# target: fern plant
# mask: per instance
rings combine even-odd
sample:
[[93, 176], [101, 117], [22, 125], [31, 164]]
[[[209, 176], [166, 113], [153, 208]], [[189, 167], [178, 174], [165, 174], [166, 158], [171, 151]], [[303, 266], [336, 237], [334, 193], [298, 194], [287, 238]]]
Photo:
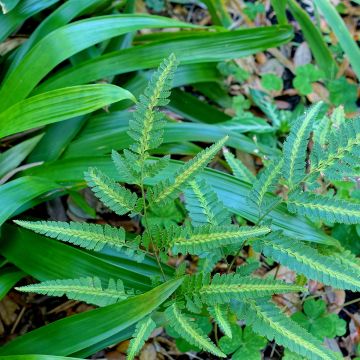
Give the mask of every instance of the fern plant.
[[[360, 206], [319, 193], [320, 184], [346, 173], [347, 178], [356, 172], [360, 152], [359, 119], [344, 121], [340, 138], [335, 134], [338, 130], [334, 128], [325, 136], [314, 136], [313, 154], [308, 156], [307, 148], [316, 119], [322, 107], [320, 103], [309, 109], [306, 114], [295, 122], [283, 148], [283, 156], [272, 160], [257, 178], [224, 147], [229, 137], [225, 137], [199, 153], [192, 159], [181, 166], [178, 171], [167, 176], [163, 171], [169, 164], [169, 157], [154, 157], [157, 148], [161, 145], [166, 117], [158, 108], [168, 103], [173, 75], [177, 65], [176, 56], [170, 55], [154, 73], [145, 92], [141, 95], [129, 125], [129, 136], [135, 141], [122, 153], [112, 152], [113, 165], [127, 182], [120, 184], [98, 168], [90, 168], [85, 175], [85, 181], [99, 199], [119, 216], [128, 215], [143, 225], [137, 236], [128, 236], [125, 230], [107, 225], [42, 221], [34, 222], [21, 220], [15, 221], [18, 225], [61, 241], [95, 251], [103, 251], [108, 247], [118, 250], [126, 250], [127, 256], [143, 262], [145, 253], [153, 254], [163, 278], [153, 278], [154, 285], [166, 281], [169, 277], [163, 268], [169, 257], [178, 258], [180, 265], [172, 275], [183, 282], [167, 303], [138, 322], [128, 349], [128, 358], [133, 359], [156, 327], [168, 325], [189, 343], [219, 358], [227, 356], [204, 331], [191, 320], [195, 313], [212, 318], [215, 328], [219, 328], [230, 339], [233, 335], [232, 329], [238, 321], [245, 320], [247, 328], [264, 335], [307, 359], [336, 359], [338, 355], [328, 349], [316, 338], [284, 314], [272, 301], [272, 295], [293, 292], [306, 292], [306, 287], [273, 279], [256, 277], [252, 274], [258, 265], [254, 260], [237, 268], [234, 263], [244, 246], [248, 246], [303, 275], [333, 287], [358, 291], [360, 268], [350, 253], [339, 256], [339, 249], [326, 249], [295, 239], [273, 227], [271, 223], [271, 212], [283, 201], [290, 211], [316, 221], [352, 223], [360, 223]], [[249, 207], [257, 217], [252, 223], [239, 224], [222, 202], [215, 190], [201, 177], [201, 173], [222, 148], [230, 167], [241, 180], [253, 183], [248, 199]], [[59, 296], [64, 294], [70, 298], [89, 302], [101, 306], [115, 303], [133, 295], [132, 289], [126, 288], [119, 279], [109, 279], [107, 287], [98, 279], [87, 278], [49, 281], [17, 288], [23, 291]], [[183, 200], [188, 216], [176, 225], [164, 226], [162, 222], [148, 221], [162, 208]], [[186, 269], [186, 263], [181, 261], [186, 255], [199, 259], [197, 271]], [[215, 265], [221, 261], [225, 268], [222, 274]], [[268, 193], [279, 189], [281, 196], [275, 196]]]

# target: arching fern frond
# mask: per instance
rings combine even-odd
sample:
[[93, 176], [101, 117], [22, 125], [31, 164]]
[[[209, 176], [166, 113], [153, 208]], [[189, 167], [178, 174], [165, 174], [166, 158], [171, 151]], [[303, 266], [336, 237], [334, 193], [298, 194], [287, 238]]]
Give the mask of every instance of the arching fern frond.
[[253, 183], [254, 182], [256, 178], [255, 177], [247, 167], [238, 159], [226, 148], [224, 148], [223, 151], [224, 156], [232, 171], [235, 177], [241, 180], [245, 181], [249, 183]]
[[203, 252], [229, 245], [242, 244], [246, 239], [260, 237], [270, 232], [270, 228], [265, 226], [257, 226], [249, 227], [245, 226], [239, 227], [235, 225], [221, 226], [204, 225], [202, 226], [198, 226], [192, 229], [184, 227], [178, 236], [173, 238], [173, 253], [182, 253], [199, 254]]
[[323, 103], [320, 102], [309, 108], [303, 117], [299, 117], [292, 126], [290, 133], [284, 144], [283, 151], [284, 157], [286, 160], [283, 167], [283, 175], [287, 180], [289, 187], [292, 188], [305, 178], [305, 165], [307, 146], [310, 135], [315, 119], [321, 108]]
[[125, 232], [123, 228], [117, 228], [106, 225], [93, 224], [82, 222], [72, 222], [42, 221], [37, 221], [33, 222], [29, 221], [15, 220], [14, 222], [18, 225], [40, 234], [66, 242], [91, 250], [99, 251], [102, 250], [105, 245], [107, 245], [119, 250], [126, 246], [125, 239]]
[[232, 338], [231, 324], [230, 324], [228, 316], [228, 307], [222, 305], [216, 304], [214, 306], [208, 307], [208, 310], [210, 314], [223, 332], [224, 334], [230, 338]]
[[261, 251], [267, 256], [297, 272], [306, 276], [307, 278], [319, 281], [334, 288], [347, 289], [355, 291], [360, 291], [360, 281], [358, 275], [349, 267], [334, 258], [322, 255], [315, 249], [297, 240], [288, 237], [278, 232], [269, 235], [256, 242], [253, 244], [256, 251]]
[[360, 118], [355, 119], [342, 122], [338, 128], [333, 128], [324, 144], [315, 144], [311, 156], [311, 164], [310, 173], [320, 173], [330, 180], [342, 180], [346, 177], [354, 176], [354, 168], [359, 167], [360, 161]]
[[266, 296], [270, 296], [276, 293], [298, 292], [304, 290], [303, 286], [299, 286], [285, 283], [280, 281], [269, 279], [263, 279], [252, 277], [245, 277], [235, 274], [222, 275], [216, 274], [210, 284], [202, 286], [199, 290], [199, 294], [203, 302], [212, 305], [229, 303], [233, 300], [240, 300], [258, 298]]
[[148, 150], [156, 148], [162, 143], [163, 131], [164, 124], [163, 115], [154, 109], [159, 106], [164, 106], [168, 104], [169, 100], [172, 79], [178, 63], [174, 54], [172, 54], [161, 63], [158, 69], [153, 75], [143, 95], [141, 95], [133, 119], [129, 123], [129, 129], [128, 134], [135, 140], [135, 144], [131, 146], [131, 150], [140, 155], [140, 163], [146, 160]]
[[175, 199], [188, 183], [203, 169], [222, 147], [228, 139], [228, 135], [222, 139], [199, 153], [191, 160], [186, 163], [176, 172], [175, 176], [167, 179], [154, 186], [150, 191], [150, 203], [155, 206], [158, 206], [170, 200]]
[[141, 212], [141, 202], [138, 202], [138, 198], [136, 194], [125, 188], [117, 183], [111, 178], [110, 178], [98, 169], [94, 168], [90, 168], [85, 174], [85, 179], [90, 187], [94, 193], [101, 201], [118, 215], [123, 215], [129, 212], [136, 213]]
[[177, 334], [182, 337], [188, 342], [193, 345], [198, 347], [205, 351], [209, 352], [218, 357], [224, 358], [227, 356], [219, 349], [215, 345], [201, 329], [197, 326], [195, 322], [190, 321], [190, 320], [185, 314], [181, 313], [176, 304], [174, 304], [166, 309], [165, 313], [170, 325]]
[[127, 352], [127, 360], [133, 360], [138, 353], [139, 353], [145, 342], [148, 339], [152, 332], [156, 327], [156, 323], [152, 320], [150, 316], [143, 319], [137, 323], [132, 339], [130, 341], [129, 346]]
[[252, 326], [253, 330], [259, 334], [267, 337], [270, 341], [274, 340], [279, 344], [284, 346], [294, 352], [311, 360], [338, 360], [337, 354], [324, 347], [320, 341], [292, 320], [285, 315], [273, 303], [264, 300], [251, 300], [246, 302], [243, 309], [242, 314], [247, 324]]
[[82, 301], [99, 306], [106, 306], [127, 298], [128, 296], [125, 291], [122, 281], [120, 280], [115, 281], [111, 279], [110, 280], [107, 288], [103, 287], [99, 278], [95, 278], [87, 277], [88, 278], [54, 280], [46, 281], [36, 284], [19, 287], [15, 288], [19, 291], [35, 293], [53, 296], [61, 296], [66, 295], [69, 299]]
[[360, 222], [360, 206], [359, 204], [331, 197], [313, 194], [306, 192], [295, 192], [290, 194], [287, 203], [288, 210], [293, 213], [304, 215], [315, 221], [324, 221], [351, 224], [356, 224]]
[[283, 166], [284, 162], [283, 158], [272, 161], [265, 170], [261, 172], [258, 178], [253, 182], [253, 186], [248, 196], [249, 203], [257, 208], [259, 212], [259, 216], [261, 216], [261, 213], [265, 213], [268, 207], [274, 202], [279, 199], [273, 199], [273, 202], [265, 202], [265, 197], [266, 193], [273, 191], [276, 184], [281, 175], [281, 170]]
[[203, 179], [199, 180], [194, 180], [190, 182], [188, 187], [184, 190], [185, 198], [185, 205], [191, 219], [192, 226], [198, 226], [206, 224], [217, 225], [229, 225], [231, 222], [231, 217], [229, 212], [218, 198], [216, 193], [212, 189], [210, 185]]

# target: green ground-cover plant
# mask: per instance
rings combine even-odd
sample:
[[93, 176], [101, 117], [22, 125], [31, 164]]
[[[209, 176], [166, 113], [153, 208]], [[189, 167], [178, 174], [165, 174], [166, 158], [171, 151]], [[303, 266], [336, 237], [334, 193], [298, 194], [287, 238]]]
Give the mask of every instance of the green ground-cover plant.
[[[169, 157], [151, 157], [150, 152], [161, 144], [165, 124], [164, 116], [157, 108], [167, 105], [177, 60], [172, 55], [164, 61], [153, 75], [143, 95], [141, 95], [129, 126], [129, 135], [134, 141], [123, 153], [113, 152], [112, 160], [123, 180], [121, 184], [97, 168], [89, 168], [85, 174], [86, 182], [100, 200], [117, 214], [142, 218], [143, 232], [134, 238], [128, 238], [123, 229], [103, 225], [41, 221], [15, 220], [18, 225], [63, 242], [71, 243], [96, 252], [110, 247], [141, 263], [146, 261], [146, 254], [153, 254], [159, 269], [158, 276], [152, 278], [153, 285], [160, 284], [154, 291], [166, 288], [152, 308], [144, 304], [147, 310], [129, 321], [129, 326], [137, 322], [136, 328], [128, 328], [133, 335], [128, 352], [128, 358], [133, 359], [156, 326], [166, 325], [191, 345], [221, 358], [232, 352], [241, 354], [241, 346], [246, 351], [259, 351], [264, 343], [260, 338], [252, 343], [246, 340], [249, 332], [254, 331], [284, 346], [293, 352], [310, 359], [338, 359], [339, 355], [326, 348], [318, 338], [283, 313], [271, 300], [271, 295], [292, 292], [306, 292], [306, 286], [253, 276], [254, 267], [251, 263], [235, 268], [234, 262], [244, 246], [253, 246], [257, 251], [309, 278], [337, 288], [359, 290], [359, 266], [352, 255], [336, 247], [313, 246], [273, 228], [269, 213], [283, 201], [291, 212], [300, 213], [314, 220], [351, 224], [358, 223], [360, 218], [360, 206], [347, 200], [342, 200], [319, 194], [319, 175], [324, 182], [353, 176], [357, 169], [359, 138], [359, 118], [345, 121], [341, 108], [335, 111], [331, 119], [341, 122], [342, 132], [337, 128], [332, 128], [322, 136], [316, 135], [310, 156], [311, 165], [306, 168], [306, 150], [311, 132], [323, 103], [316, 104], [294, 123], [283, 147], [283, 154], [271, 162], [257, 178], [244, 169], [244, 165], [225, 151], [227, 160], [236, 175], [251, 177], [254, 186], [248, 194], [249, 206], [256, 210], [252, 224], [240, 225], [235, 222], [231, 213], [202, 174], [204, 168], [224, 146], [228, 140], [227, 136], [200, 152], [176, 171], [164, 176], [164, 172], [169, 165]], [[138, 295], [139, 289], [111, 276], [105, 282], [95, 277], [48, 281], [22, 287], [17, 290], [52, 295], [66, 294], [70, 298], [106, 307], [94, 311], [94, 318], [111, 308], [131, 306], [132, 302], [151, 293]], [[149, 221], [148, 213], [156, 214], [156, 209], [174, 202], [184, 192], [188, 220], [180, 225]], [[32, 353], [41, 345], [41, 329], [17, 339], [0, 350], [1, 355]], [[220, 348], [212, 341], [204, 330], [192, 321], [192, 313], [213, 318], [214, 324], [228, 337], [220, 342]], [[188, 273], [184, 262], [173, 272], [164, 264], [169, 257], [179, 254], [203, 257], [197, 272]], [[227, 273], [220, 274], [212, 271], [219, 260], [227, 263]], [[53, 353], [60, 355], [78, 354], [85, 348], [78, 345], [71, 350]], [[266, 193], [278, 186], [282, 187], [282, 195], [269, 197]], [[237, 336], [243, 339], [236, 349], [229, 339]], [[245, 320], [245, 331], [235, 326], [238, 320]], [[67, 334], [59, 332], [56, 337], [61, 340]], [[47, 331], [57, 328], [55, 324], [50, 324]], [[147, 186], [151, 178], [152, 187]]]

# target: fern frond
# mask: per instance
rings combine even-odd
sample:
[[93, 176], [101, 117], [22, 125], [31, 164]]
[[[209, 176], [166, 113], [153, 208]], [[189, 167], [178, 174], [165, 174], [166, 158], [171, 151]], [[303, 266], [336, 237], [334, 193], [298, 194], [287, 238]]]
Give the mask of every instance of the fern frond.
[[125, 232], [123, 228], [116, 228], [109, 225], [102, 225], [83, 222], [68, 222], [46, 221], [37, 221], [33, 222], [29, 221], [15, 220], [14, 222], [20, 226], [40, 234], [66, 242], [91, 250], [99, 251], [102, 250], [105, 245], [107, 245], [119, 250], [126, 246], [125, 239]]
[[117, 152], [118, 151], [112, 150], [112, 159], [116, 168], [118, 172], [122, 177], [125, 182], [129, 184], [139, 184], [140, 178], [140, 167], [136, 164], [139, 160], [139, 155], [132, 152], [126, 149], [125, 149], [122, 155]]
[[290, 284], [279, 281], [270, 279], [263, 279], [252, 277], [244, 277], [237, 274], [220, 275], [216, 274], [213, 278], [210, 284], [202, 286], [199, 290], [199, 294], [203, 302], [210, 305], [230, 303], [233, 300], [240, 300], [258, 298], [266, 296], [270, 296], [276, 293], [283, 293], [304, 291], [304, 287]]
[[224, 334], [230, 338], [232, 338], [231, 324], [230, 323], [228, 317], [228, 308], [222, 305], [216, 304], [213, 306], [208, 308], [208, 310], [210, 314], [218, 325]]
[[193, 229], [183, 228], [179, 235], [173, 239], [173, 253], [179, 253], [200, 254], [200, 253], [228, 245], [241, 244], [247, 239], [262, 236], [268, 233], [271, 229], [265, 226], [260, 226], [246, 227], [248, 226], [239, 227], [235, 225], [223, 226], [201, 225], [203, 226], [198, 226]]
[[183, 165], [176, 173], [174, 177], [171, 177], [161, 182], [153, 187], [150, 192], [150, 200], [153, 205], [158, 206], [170, 200], [175, 199], [188, 183], [190, 181], [203, 169], [222, 147], [228, 139], [228, 135], [221, 140], [197, 154], [194, 158]]
[[141, 211], [141, 205], [136, 194], [125, 188], [117, 183], [112, 179], [99, 170], [95, 168], [89, 168], [88, 172], [85, 173], [85, 179], [90, 187], [94, 193], [103, 203], [117, 214], [119, 215], [123, 215], [129, 212], [137, 213]]
[[283, 175], [287, 180], [290, 188], [292, 188], [302, 180], [305, 176], [305, 166], [306, 154], [308, 142], [314, 121], [321, 108], [323, 103], [319, 102], [313, 106], [306, 112], [304, 116], [296, 120], [284, 144], [283, 151], [284, 157], [286, 160], [283, 167]]
[[35, 293], [53, 296], [61, 296], [66, 295], [69, 299], [82, 301], [100, 306], [106, 306], [127, 298], [128, 296], [125, 292], [123, 284], [121, 280], [117, 280], [116, 282], [110, 278], [107, 289], [103, 287], [99, 278], [95, 277], [94, 278], [88, 277], [87, 278], [52, 280], [46, 281], [36, 284], [19, 287], [15, 288], [19, 291]]
[[145, 342], [148, 339], [152, 332], [156, 327], [156, 323], [152, 320], [150, 316], [139, 321], [136, 326], [135, 331], [131, 340], [130, 341], [129, 346], [127, 352], [127, 360], [133, 360], [138, 353], [139, 353]]
[[285, 315], [273, 304], [264, 299], [255, 301], [253, 300], [247, 301], [242, 312], [247, 325], [251, 325], [254, 331], [261, 335], [266, 336], [270, 341], [275, 340], [277, 344], [284, 346], [294, 352], [311, 360], [338, 360], [337, 354], [324, 347], [320, 341], [292, 320]]
[[256, 178], [255, 177], [247, 167], [238, 159], [226, 148], [224, 148], [223, 151], [224, 156], [233, 173], [235, 177], [239, 179], [249, 183], [253, 183], [254, 182]]
[[351, 224], [356, 224], [360, 222], [360, 204], [321, 195], [313, 194], [306, 192], [295, 192], [290, 194], [287, 203], [288, 210], [293, 213], [304, 215], [315, 221], [323, 221]]
[[209, 352], [218, 357], [224, 358], [227, 356], [219, 349], [215, 345], [201, 329], [195, 323], [190, 321], [188, 317], [182, 313], [181, 313], [176, 304], [174, 304], [167, 309], [166, 309], [165, 313], [170, 325], [173, 329], [178, 334], [191, 344], [200, 348], [205, 351]]
[[170, 156], [167, 155], [165, 156], [157, 159], [147, 163], [144, 166], [143, 172], [144, 174], [144, 178], [150, 177], [150, 178], [155, 176], [159, 173], [165, 168], [167, 167], [170, 161]]
[[131, 146], [131, 150], [140, 155], [140, 161], [144, 162], [148, 155], [148, 150], [156, 148], [162, 143], [164, 122], [162, 113], [155, 111], [156, 107], [168, 105], [170, 92], [173, 76], [177, 66], [176, 56], [172, 54], [161, 63], [158, 69], [153, 75], [143, 95], [141, 95], [133, 119], [129, 123], [129, 136], [135, 140], [135, 144]]
[[308, 278], [318, 281], [335, 288], [346, 289], [356, 291], [360, 291], [360, 281], [358, 275], [349, 267], [333, 258], [321, 254], [315, 249], [299, 241], [287, 237], [280, 233], [272, 233], [253, 244], [256, 251], [261, 251], [267, 256], [297, 272], [304, 275]]
[[199, 180], [194, 180], [190, 182], [188, 187], [184, 190], [185, 198], [185, 205], [191, 219], [192, 226], [198, 226], [206, 224], [217, 225], [229, 225], [231, 222], [231, 217], [229, 212], [218, 198], [216, 193], [212, 189], [210, 185], [203, 179]]
[[258, 178], [253, 182], [253, 186], [248, 196], [249, 204], [254, 205], [258, 209], [259, 213], [266, 212], [266, 208], [271, 204], [265, 204], [265, 197], [266, 193], [273, 191], [274, 187], [281, 175], [281, 170], [283, 166], [284, 162], [283, 158], [272, 161], [264, 171], [262, 171]]
[[354, 173], [354, 168], [359, 167], [360, 161], [360, 118], [341, 122], [339, 127], [337, 129], [333, 128], [324, 144], [317, 144], [313, 149], [311, 156], [311, 166], [310, 173], [320, 173], [330, 180], [342, 180], [346, 177], [351, 177]]

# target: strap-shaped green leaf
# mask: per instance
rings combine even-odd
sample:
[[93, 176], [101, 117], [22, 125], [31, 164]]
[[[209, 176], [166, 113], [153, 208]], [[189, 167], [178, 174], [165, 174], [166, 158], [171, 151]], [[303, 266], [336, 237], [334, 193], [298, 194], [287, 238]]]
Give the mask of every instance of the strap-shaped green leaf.
[[273, 304], [265, 300], [247, 301], [243, 309], [242, 314], [248, 325], [251, 325], [254, 331], [261, 335], [265, 335], [270, 341], [275, 340], [278, 344], [289, 348], [290, 350], [311, 360], [334, 360], [339, 359], [335, 353], [324, 347], [320, 341], [300, 326], [285, 315]]
[[199, 254], [202, 252], [212, 250], [224, 246], [237, 244], [238, 245], [243, 243], [246, 239], [260, 237], [270, 232], [270, 228], [265, 226], [257, 226], [251, 227], [245, 226], [239, 227], [235, 225], [221, 226], [204, 225], [202, 226], [198, 226], [193, 229], [183, 228], [179, 235], [173, 238], [173, 252], [176, 253], [180, 252], [184, 254], [188, 253], [193, 254]]
[[307, 145], [314, 121], [322, 106], [322, 101], [309, 108], [304, 116], [298, 118], [292, 127], [291, 131], [284, 144], [283, 151], [285, 161], [283, 168], [283, 175], [287, 180], [290, 187], [294, 186], [304, 178], [305, 174], [305, 165]]
[[227, 356], [219, 350], [213, 343], [203, 331], [197, 326], [195, 322], [191, 322], [187, 316], [180, 312], [180, 311], [175, 303], [165, 311], [165, 313], [171, 327], [182, 337], [191, 344], [201, 348], [205, 351], [209, 352], [218, 357], [224, 358]]
[[123, 228], [116, 228], [109, 225], [103, 225], [80, 222], [75, 222], [45, 221], [35, 221], [35, 222], [19, 220], [15, 220], [14, 222], [19, 225], [40, 234], [66, 242], [74, 244], [90, 250], [100, 251], [106, 245], [116, 248], [120, 250], [125, 246], [125, 232]]
[[156, 323], [152, 320], [150, 316], [143, 319], [137, 323], [134, 335], [130, 342], [129, 347], [127, 353], [127, 360], [133, 360], [135, 357], [139, 352], [147, 339], [148, 339], [152, 332], [156, 327]]
[[254, 244], [255, 249], [262, 252], [273, 259], [285, 266], [304, 275], [308, 278], [322, 282], [335, 288], [347, 289], [356, 291], [360, 291], [360, 282], [358, 274], [348, 266], [338, 260], [334, 257], [322, 255], [315, 249], [298, 240], [284, 236], [284, 235], [278, 232], [271, 234]]
[[188, 183], [190, 181], [203, 169], [222, 147], [228, 139], [228, 135], [211, 146], [205, 149], [198, 154], [191, 160], [183, 165], [176, 173], [175, 176], [162, 181], [151, 189], [150, 196], [151, 203], [155, 205], [160, 205], [170, 200], [175, 199]]
[[304, 215], [315, 221], [322, 221], [335, 222], [349, 224], [356, 224], [360, 222], [360, 205], [356, 203], [321, 195], [312, 194], [307, 192], [294, 192], [288, 197], [287, 204], [288, 210], [293, 213]]
[[46, 281], [36, 284], [29, 285], [16, 288], [18, 291], [29, 292], [54, 296], [61, 296], [65, 295], [70, 299], [83, 301], [100, 306], [106, 306], [127, 298], [128, 296], [125, 292], [123, 282], [120, 280], [115, 281], [110, 279], [107, 288], [103, 287], [99, 278], [91, 278], [87, 278], [54, 280]]
[[92, 190], [95, 194], [101, 201], [118, 215], [123, 215], [129, 212], [139, 212], [141, 209], [138, 199], [137, 195], [129, 190], [118, 184], [112, 179], [99, 170], [94, 168], [90, 168], [85, 174], [85, 179]]

